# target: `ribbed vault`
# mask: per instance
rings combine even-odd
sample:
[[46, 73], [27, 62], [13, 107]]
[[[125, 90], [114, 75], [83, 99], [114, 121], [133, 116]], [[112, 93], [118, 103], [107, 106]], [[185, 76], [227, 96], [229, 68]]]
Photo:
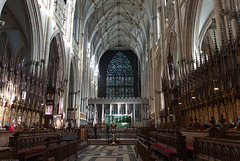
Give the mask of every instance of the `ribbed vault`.
[[83, 4], [84, 10], [83, 14], [85, 18], [85, 23], [84, 27], [87, 27], [88, 30], [89, 42], [92, 47], [93, 53], [98, 60], [107, 50], [108, 50], [114, 47], [124, 47], [130, 49], [136, 53], [140, 60], [141, 57], [140, 54], [144, 53], [144, 47], [148, 33], [151, 28], [151, 25], [149, 20], [152, 16], [150, 10], [152, 6], [152, 0], [103, 0], [85, 0]]

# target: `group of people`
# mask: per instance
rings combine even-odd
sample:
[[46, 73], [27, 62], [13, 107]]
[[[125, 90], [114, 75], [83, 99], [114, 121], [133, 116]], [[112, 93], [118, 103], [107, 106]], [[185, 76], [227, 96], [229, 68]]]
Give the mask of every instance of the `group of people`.
[[[109, 133], [110, 127], [107, 123], [106, 128], [106, 139], [110, 140], [109, 139]], [[94, 127], [94, 131], [95, 139], [97, 139], [97, 124], [95, 124]]]

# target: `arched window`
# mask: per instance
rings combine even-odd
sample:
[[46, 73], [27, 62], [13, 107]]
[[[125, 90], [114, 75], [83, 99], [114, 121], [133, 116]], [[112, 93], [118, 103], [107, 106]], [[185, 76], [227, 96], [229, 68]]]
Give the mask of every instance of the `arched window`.
[[110, 98], [113, 97], [134, 97], [134, 79], [133, 68], [130, 62], [126, 56], [123, 53], [119, 52], [113, 57], [108, 66], [106, 74], [106, 96]]

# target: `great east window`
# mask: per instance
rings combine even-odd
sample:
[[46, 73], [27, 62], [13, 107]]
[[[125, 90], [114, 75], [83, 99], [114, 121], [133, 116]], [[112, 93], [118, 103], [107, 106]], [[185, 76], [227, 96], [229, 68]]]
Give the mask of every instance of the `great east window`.
[[109, 64], [107, 69], [106, 80], [106, 95], [108, 98], [117, 97], [134, 97], [134, 79], [133, 68], [130, 62], [126, 56], [123, 53], [119, 52], [113, 57]]

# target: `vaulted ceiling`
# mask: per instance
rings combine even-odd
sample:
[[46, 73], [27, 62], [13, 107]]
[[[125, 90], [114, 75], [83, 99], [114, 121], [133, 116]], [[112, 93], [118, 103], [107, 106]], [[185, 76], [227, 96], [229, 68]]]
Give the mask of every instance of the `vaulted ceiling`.
[[151, 28], [151, 24], [150, 22], [152, 15], [151, 11], [152, 5], [152, 0], [84, 0], [82, 4], [83, 10], [83, 15], [85, 22], [84, 27], [87, 27], [90, 45], [92, 46], [93, 53], [98, 59], [108, 50], [115, 47], [123, 47], [134, 51], [138, 56], [141, 60], [141, 54], [145, 52], [145, 46], [147, 42], [147, 36]]

